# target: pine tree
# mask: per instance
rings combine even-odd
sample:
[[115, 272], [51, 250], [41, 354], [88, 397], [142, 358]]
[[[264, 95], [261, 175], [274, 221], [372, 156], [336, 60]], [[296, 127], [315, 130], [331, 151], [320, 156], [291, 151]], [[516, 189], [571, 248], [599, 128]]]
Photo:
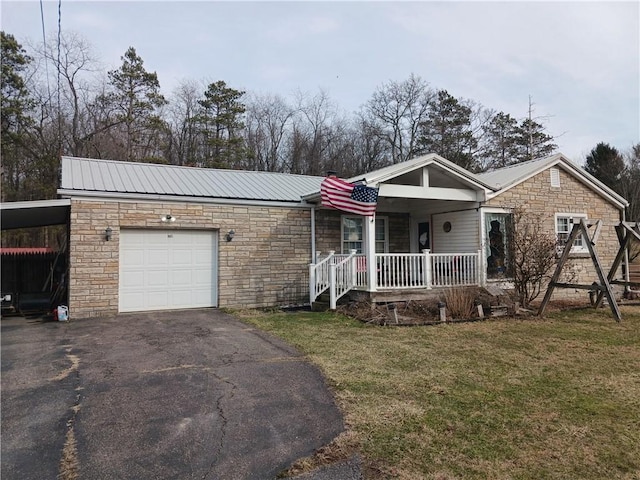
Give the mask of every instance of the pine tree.
[[625, 163], [623, 158], [616, 148], [612, 147], [604, 142], [600, 142], [594, 147], [586, 158], [585, 170], [611, 188], [618, 191], [618, 183], [625, 169]]
[[196, 120], [200, 128], [200, 132], [204, 137], [204, 145], [205, 151], [201, 161], [201, 166], [229, 168], [237, 164], [246, 153], [242, 132], [245, 127], [243, 117], [247, 107], [240, 101], [246, 92], [229, 88], [223, 80], [210, 84], [204, 94], [204, 98], [199, 101], [201, 108]]
[[158, 114], [158, 110], [167, 103], [165, 99], [161, 94], [158, 78], [156, 72], [147, 72], [143, 64], [143, 60], [137, 54], [134, 48], [130, 47], [122, 58], [123, 64], [119, 69], [107, 72], [112, 91], [105, 98], [114, 108], [122, 130], [120, 141], [123, 148], [123, 154], [126, 160], [135, 160], [140, 161], [149, 160], [158, 155], [158, 144], [164, 128], [164, 122]]
[[512, 164], [517, 161], [518, 155], [518, 127], [517, 120], [507, 114], [501, 112], [493, 116], [489, 123], [482, 127], [484, 140], [480, 155], [483, 160], [483, 170], [501, 168]]
[[22, 192], [27, 171], [29, 167], [27, 147], [30, 143], [28, 137], [28, 129], [33, 123], [29, 113], [30, 109], [35, 105], [29, 94], [23, 75], [32, 59], [12, 35], [0, 31], [1, 51], [1, 85], [0, 118], [1, 127], [0, 138], [2, 169], [2, 200], [21, 200], [28, 199], [30, 192]]
[[436, 153], [466, 169], [474, 170], [476, 166], [473, 154], [478, 144], [477, 140], [474, 136], [471, 124], [471, 118], [472, 110], [462, 102], [452, 96], [445, 90], [439, 90], [431, 102], [426, 120], [421, 125], [420, 145], [425, 152]]

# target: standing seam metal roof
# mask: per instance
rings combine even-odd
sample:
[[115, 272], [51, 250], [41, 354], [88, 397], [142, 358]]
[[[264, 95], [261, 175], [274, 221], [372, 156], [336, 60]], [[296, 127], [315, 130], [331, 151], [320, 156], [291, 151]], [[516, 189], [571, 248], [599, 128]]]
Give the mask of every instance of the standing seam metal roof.
[[102, 160], [72, 157], [62, 157], [62, 169], [61, 190], [68, 190], [113, 193], [151, 194], [193, 197], [294, 202], [301, 202], [301, 196], [311, 191], [319, 191], [323, 177], [266, 172], [260, 172], [184, 167], [169, 165]]

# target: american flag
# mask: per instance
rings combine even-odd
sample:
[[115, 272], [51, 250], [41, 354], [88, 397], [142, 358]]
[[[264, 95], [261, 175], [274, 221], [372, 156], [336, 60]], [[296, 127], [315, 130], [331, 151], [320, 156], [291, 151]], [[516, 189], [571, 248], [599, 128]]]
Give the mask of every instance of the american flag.
[[336, 177], [327, 177], [321, 184], [321, 191], [322, 205], [328, 207], [337, 209], [365, 216], [374, 216], [377, 204], [378, 190], [370, 187], [350, 183]]

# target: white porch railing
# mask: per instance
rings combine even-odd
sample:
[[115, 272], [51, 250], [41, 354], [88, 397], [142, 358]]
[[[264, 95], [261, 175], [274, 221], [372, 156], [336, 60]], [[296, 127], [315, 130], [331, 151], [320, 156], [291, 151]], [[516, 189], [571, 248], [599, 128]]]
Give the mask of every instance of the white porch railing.
[[434, 287], [446, 287], [479, 285], [483, 284], [482, 265], [482, 250], [475, 253], [444, 253], [434, 254], [424, 249], [422, 253], [388, 253], [375, 255], [376, 275], [370, 286], [367, 280], [367, 259], [365, 255], [352, 253], [348, 255], [331, 253], [316, 264], [310, 264], [310, 301], [313, 303], [321, 293], [328, 289], [330, 290], [330, 308], [335, 309], [335, 302], [351, 289], [370, 291], [396, 289], [430, 289]]
[[456, 254], [431, 254], [432, 286], [436, 287], [465, 286], [482, 285], [482, 277], [481, 273], [482, 267], [482, 250], [476, 253]]
[[376, 289], [390, 289], [429, 288], [438, 287], [480, 285], [482, 281], [481, 270], [482, 251], [475, 253], [458, 253], [432, 254], [428, 249], [419, 254], [376, 254], [377, 280]]
[[321, 293], [328, 289], [330, 284], [329, 267], [335, 260], [335, 251], [330, 251], [328, 256], [314, 264], [313, 263], [309, 265], [309, 280], [310, 302], [313, 303]]
[[352, 250], [350, 255], [331, 264], [329, 268], [330, 283], [329, 287], [330, 297], [330, 309], [335, 310], [337, 305], [337, 301], [356, 285], [356, 250]]

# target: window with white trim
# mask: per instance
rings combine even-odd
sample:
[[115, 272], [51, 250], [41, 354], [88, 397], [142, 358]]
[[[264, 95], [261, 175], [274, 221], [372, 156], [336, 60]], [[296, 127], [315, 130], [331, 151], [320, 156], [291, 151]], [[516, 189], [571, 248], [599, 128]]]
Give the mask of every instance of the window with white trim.
[[[571, 233], [574, 223], [579, 223], [581, 219], [587, 219], [587, 215], [583, 214], [567, 213], [557, 213], [555, 216], [556, 234], [559, 246], [563, 248]], [[586, 245], [586, 240], [581, 232], [574, 241], [571, 249], [571, 253], [583, 253], [588, 252]]]
[[[359, 254], [363, 253], [365, 237], [364, 225], [364, 221], [369, 221], [369, 217], [357, 216], [343, 216], [341, 228], [342, 249], [342, 253], [347, 254], [354, 248]], [[388, 221], [387, 217], [375, 217], [375, 247], [376, 253], [383, 253], [388, 252]]]

